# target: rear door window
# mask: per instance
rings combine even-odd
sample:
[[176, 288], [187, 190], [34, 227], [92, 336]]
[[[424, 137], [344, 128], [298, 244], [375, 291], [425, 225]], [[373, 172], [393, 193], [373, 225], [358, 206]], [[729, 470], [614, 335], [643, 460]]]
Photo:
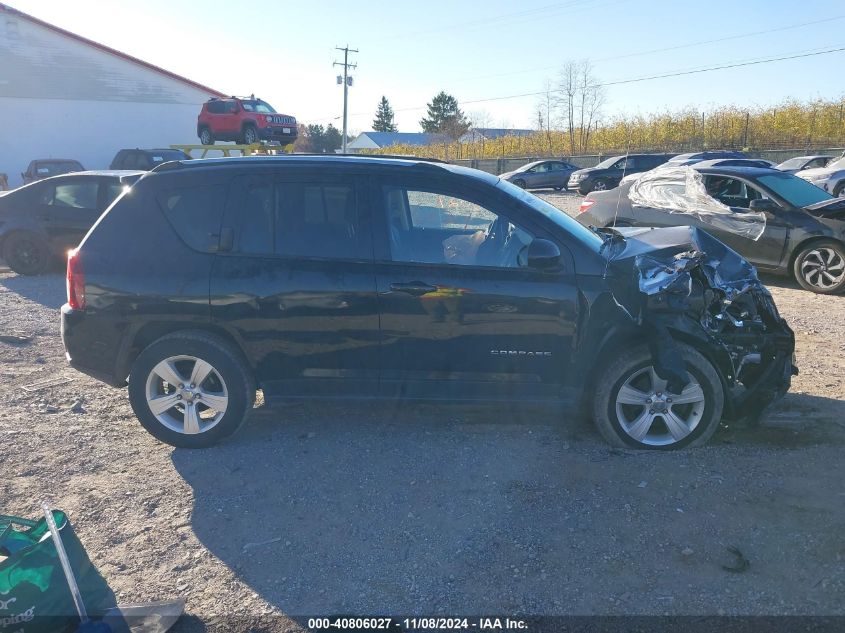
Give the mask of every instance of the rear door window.
[[85, 209], [93, 210], [97, 208], [98, 182], [95, 178], [84, 181], [74, 181], [57, 184], [52, 184], [44, 190], [41, 200], [42, 204], [58, 207]]
[[187, 245], [196, 250], [204, 252], [215, 252], [219, 241], [219, 235], [227, 189], [225, 185], [207, 185], [172, 189], [159, 195], [158, 201], [169, 222], [177, 233]]
[[359, 208], [357, 188], [351, 180], [281, 180], [270, 177], [244, 177], [235, 184], [232, 207], [230, 214], [236, 224], [236, 251], [245, 254], [334, 259], [372, 259], [371, 231]]

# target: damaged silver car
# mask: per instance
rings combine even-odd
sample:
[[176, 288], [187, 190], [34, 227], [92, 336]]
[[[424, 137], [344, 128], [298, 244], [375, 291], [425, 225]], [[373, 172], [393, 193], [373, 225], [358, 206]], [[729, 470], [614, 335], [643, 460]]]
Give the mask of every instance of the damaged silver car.
[[837, 198], [821, 188], [792, 174], [769, 168], [727, 165], [717, 161], [706, 161], [689, 166], [663, 167], [632, 178], [613, 191], [590, 194], [583, 200], [577, 220], [586, 226], [648, 226], [657, 227], [689, 225], [704, 229], [746, 258], [762, 272], [792, 276], [805, 289], [822, 294], [834, 294], [845, 291], [845, 198]]

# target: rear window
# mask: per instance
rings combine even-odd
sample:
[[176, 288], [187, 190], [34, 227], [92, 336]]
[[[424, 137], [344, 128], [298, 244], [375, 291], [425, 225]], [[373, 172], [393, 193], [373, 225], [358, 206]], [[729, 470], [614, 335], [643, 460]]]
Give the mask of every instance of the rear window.
[[218, 246], [219, 234], [227, 188], [222, 185], [213, 185], [174, 189], [160, 194], [158, 201], [167, 218], [177, 233], [187, 245], [196, 250], [204, 252], [214, 252]]
[[148, 153], [151, 164], [155, 166], [164, 162], [182, 160], [187, 158], [186, 154], [178, 150], [155, 150]]

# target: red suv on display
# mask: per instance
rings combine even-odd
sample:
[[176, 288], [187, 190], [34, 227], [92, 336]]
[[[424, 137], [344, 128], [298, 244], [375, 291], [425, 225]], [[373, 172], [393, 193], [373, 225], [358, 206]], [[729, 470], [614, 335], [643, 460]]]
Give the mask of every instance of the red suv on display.
[[297, 136], [297, 123], [294, 117], [278, 113], [266, 102], [253, 96], [247, 98], [234, 97], [221, 99], [213, 98], [204, 104], [198, 118], [197, 133], [202, 145], [213, 145], [217, 140], [239, 142], [245, 144], [252, 144], [264, 140], [278, 141], [284, 145], [293, 143]]

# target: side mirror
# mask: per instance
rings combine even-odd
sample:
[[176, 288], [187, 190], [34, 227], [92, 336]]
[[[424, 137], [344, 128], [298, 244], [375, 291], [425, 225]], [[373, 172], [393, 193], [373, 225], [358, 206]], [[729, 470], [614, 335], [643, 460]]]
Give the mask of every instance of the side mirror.
[[749, 208], [750, 211], [758, 211], [756, 212], [765, 211], [773, 212], [779, 210], [780, 210], [780, 206], [770, 199], [763, 198], [765, 199], [755, 199], [750, 201]]
[[541, 238], [537, 238], [532, 241], [528, 248], [527, 259], [527, 263], [530, 268], [549, 271], [560, 268], [561, 258], [561, 253], [559, 248], [554, 242]]

